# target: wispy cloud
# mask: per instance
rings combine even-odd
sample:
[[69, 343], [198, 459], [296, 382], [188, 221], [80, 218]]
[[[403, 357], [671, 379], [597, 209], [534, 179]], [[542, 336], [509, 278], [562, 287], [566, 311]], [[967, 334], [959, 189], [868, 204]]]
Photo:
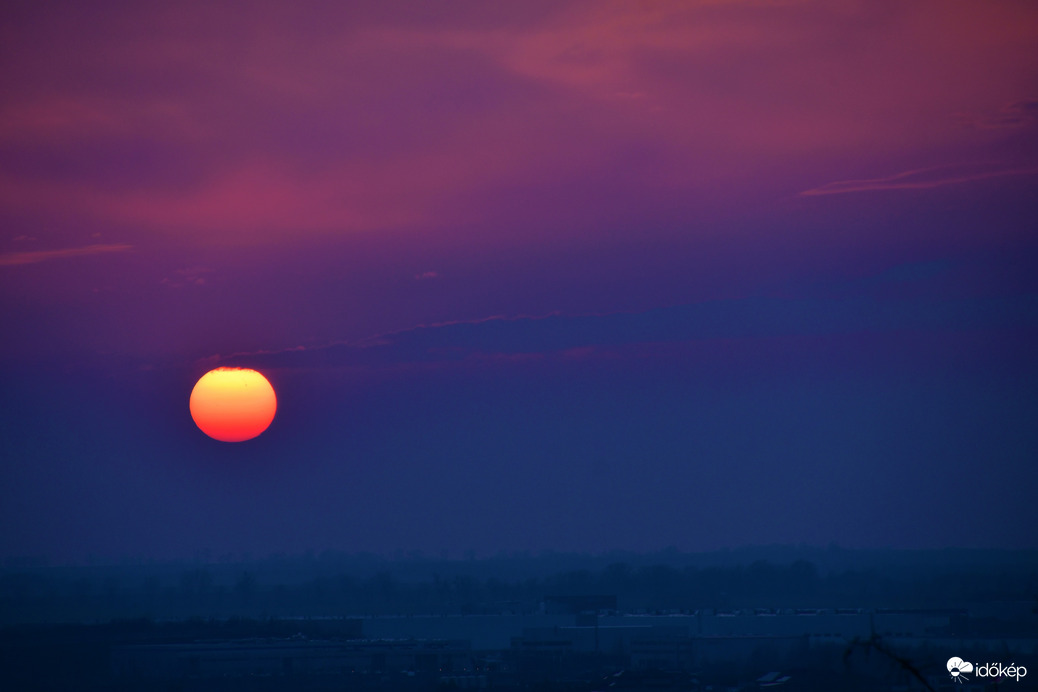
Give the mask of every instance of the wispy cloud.
[[[999, 299], [940, 301], [918, 298], [891, 300], [865, 295], [844, 300], [826, 299], [782, 299], [762, 297], [694, 303], [635, 313], [627, 313], [493, 317], [477, 320], [418, 326], [352, 343], [343, 342], [282, 350], [214, 356], [207, 363], [272, 368], [342, 368], [377, 369], [410, 366], [436, 367], [469, 362], [517, 362], [546, 357], [585, 358], [636, 345], [829, 336], [874, 333], [972, 331], [990, 329], [1031, 328], [1038, 323], [1038, 301], [1031, 297]], [[911, 281], [939, 268], [919, 264], [878, 275], [879, 280]]]
[[170, 288], [178, 289], [187, 286], [204, 286], [206, 283], [205, 275], [213, 272], [212, 268], [198, 266], [194, 266], [176, 270], [172, 277], [165, 277], [159, 282]]
[[1032, 125], [1038, 120], [1038, 98], [1025, 98], [1013, 102], [996, 112], [979, 115], [971, 114], [961, 114], [958, 118], [963, 125], [968, 127], [986, 130], [1014, 128], [1020, 128]]
[[94, 244], [85, 246], [48, 250], [13, 252], [0, 254], [0, 266], [11, 266], [31, 264], [52, 260], [127, 251], [132, 249], [132, 245], [124, 244]]
[[1034, 175], [1038, 173], [1038, 167], [1024, 168], [1005, 168], [977, 170], [977, 165], [964, 166], [924, 168], [906, 171], [890, 176], [880, 178], [837, 181], [801, 192], [799, 196], [813, 196], [874, 191], [895, 190], [928, 189], [1001, 177]]
[[[964, 109], [1018, 122], [1034, 109], [1027, 61], [1038, 30], [1030, 7], [1002, 3], [985, 12], [938, 2], [873, 7], [874, 3], [781, 2], [532, 3], [528, 15], [491, 8], [477, 18], [457, 5], [429, 24], [392, 17], [377, 2], [366, 9], [327, 2], [316, 8], [237, 13], [232, 2], [208, 2], [197, 24], [165, 21], [164, 11], [140, 2], [98, 31], [84, 30], [76, 18], [35, 8], [14, 19], [6, 38], [17, 69], [0, 107], [0, 144], [11, 151], [9, 170], [0, 169], [0, 205], [24, 216], [49, 217], [58, 198], [64, 214], [87, 223], [157, 231], [207, 244], [254, 244], [351, 233], [419, 230], [457, 239], [493, 225], [501, 238], [533, 226], [589, 234], [627, 214], [644, 227], [677, 223], [668, 210], [683, 210], [690, 194], [720, 203], [760, 198], [752, 183], [803, 179], [818, 151], [850, 162], [913, 150], [921, 141], [940, 151], [961, 151], [964, 129], [946, 116]], [[138, 41], [137, 26], [162, 26], [155, 41]], [[256, 35], [281, 37], [269, 50], [254, 50]]]

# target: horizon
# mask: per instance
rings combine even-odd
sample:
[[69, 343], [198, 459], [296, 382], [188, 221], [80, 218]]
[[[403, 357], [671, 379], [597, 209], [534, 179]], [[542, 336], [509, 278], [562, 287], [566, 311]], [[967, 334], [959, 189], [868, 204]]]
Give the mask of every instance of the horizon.
[[957, 566], [963, 558], [979, 556], [1002, 557], [1024, 565], [1038, 557], [1038, 548], [1002, 548], [949, 546], [921, 548], [900, 548], [886, 547], [852, 548], [836, 545], [772, 544], [725, 547], [708, 550], [683, 551], [671, 546], [649, 551], [614, 549], [596, 552], [541, 550], [479, 554], [474, 551], [427, 553], [417, 550], [397, 550], [385, 553], [305, 550], [294, 553], [275, 552], [263, 555], [243, 554], [214, 555], [211, 551], [202, 550], [193, 555], [162, 558], [140, 555], [105, 556], [91, 555], [77, 561], [56, 562], [43, 555], [8, 556], [0, 560], [0, 570], [11, 572], [57, 568], [118, 568], [196, 566], [209, 567], [274, 564], [287, 562], [334, 565], [399, 565], [431, 563], [473, 566], [490, 563], [559, 561], [572, 565], [607, 566], [615, 561], [646, 566], [685, 564], [693, 568], [696, 564], [737, 566], [760, 562], [777, 565], [806, 560], [819, 568], [828, 561], [838, 563], [844, 568], [872, 563], [875, 559], [889, 567], [895, 564], [914, 564], [949, 567], [944, 558]]

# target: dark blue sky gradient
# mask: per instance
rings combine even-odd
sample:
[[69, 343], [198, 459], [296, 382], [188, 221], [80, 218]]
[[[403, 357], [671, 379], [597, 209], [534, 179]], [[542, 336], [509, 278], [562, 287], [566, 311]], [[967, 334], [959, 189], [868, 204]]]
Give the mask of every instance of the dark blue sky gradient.
[[[0, 142], [0, 559], [36, 554], [54, 560], [243, 556], [312, 550], [493, 554], [510, 551], [704, 549], [780, 543], [847, 546], [1038, 548], [1038, 270], [1037, 10], [1010, 2], [832, 5], [810, 1], [787, 5], [663, 3], [655, 10], [577, 3], [532, 4], [522, 11], [458, 5], [433, 16], [424, 5], [315, 5], [307, 13], [276, 4], [245, 17], [224, 2], [49, 13], [28, 5], [1, 10]], [[193, 426], [186, 401], [197, 377], [219, 364], [259, 368], [278, 391], [279, 409], [271, 429], [246, 444], [215, 443]]]

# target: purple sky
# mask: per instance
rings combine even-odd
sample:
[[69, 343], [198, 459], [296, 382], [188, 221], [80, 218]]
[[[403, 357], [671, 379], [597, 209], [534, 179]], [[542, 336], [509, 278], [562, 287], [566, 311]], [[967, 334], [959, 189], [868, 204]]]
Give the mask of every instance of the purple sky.
[[[327, 550], [390, 552], [703, 549], [771, 542], [912, 547], [1038, 547], [1038, 177], [1038, 6], [1027, 2], [705, 1], [701, 2], [4, 3], [0, 20], [0, 557], [182, 556]], [[255, 367], [268, 375], [279, 394], [279, 414], [266, 434], [238, 446], [213, 442], [193, 427], [186, 400], [197, 377], [222, 363]]]

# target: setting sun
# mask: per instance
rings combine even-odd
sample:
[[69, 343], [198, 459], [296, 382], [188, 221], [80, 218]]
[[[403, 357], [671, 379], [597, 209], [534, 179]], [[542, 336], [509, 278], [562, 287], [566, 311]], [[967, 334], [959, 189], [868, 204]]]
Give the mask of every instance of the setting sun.
[[256, 437], [266, 430], [274, 418], [277, 404], [275, 393], [269, 381], [260, 373], [251, 369], [222, 367], [210, 371], [200, 378], [191, 392], [189, 406], [192, 417], [197, 426], [209, 437], [224, 442], [240, 442]]

